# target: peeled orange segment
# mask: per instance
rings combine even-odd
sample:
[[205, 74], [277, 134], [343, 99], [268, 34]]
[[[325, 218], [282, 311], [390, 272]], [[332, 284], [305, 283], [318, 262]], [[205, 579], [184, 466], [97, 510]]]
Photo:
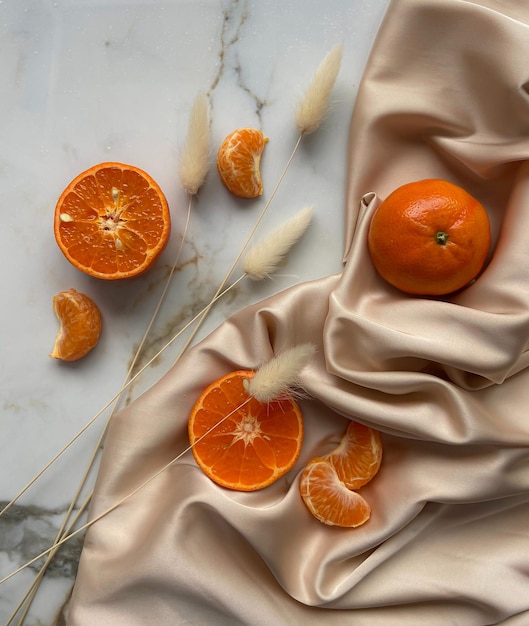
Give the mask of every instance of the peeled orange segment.
[[151, 267], [166, 245], [170, 235], [171, 223], [167, 201], [159, 185], [145, 172], [135, 166], [112, 162], [97, 164], [77, 176], [64, 190], [56, 205], [54, 221], [54, 234], [59, 247], [67, 259], [78, 269], [94, 277], [110, 280], [128, 278], [139, 275]]
[[255, 375], [253, 371], [240, 370], [228, 374], [208, 386], [202, 393], [192, 409], [188, 423], [188, 433], [193, 455], [200, 468], [211, 480], [224, 487], [241, 491], [254, 491], [270, 485], [289, 471], [298, 459], [301, 449], [303, 437], [303, 421], [299, 407], [293, 399], [283, 399], [266, 403], [262, 403], [249, 396], [245, 389], [245, 381]]
[[307, 464], [300, 477], [299, 488], [302, 499], [312, 515], [322, 523], [333, 526], [348, 527], [357, 527], [365, 523], [370, 517], [371, 511], [370, 506], [366, 500], [356, 492], [348, 489], [342, 482], [332, 464], [321, 458], [316, 458]]
[[377, 473], [380, 467], [382, 459], [382, 445], [379, 433], [375, 430], [351, 420], [338, 447], [331, 453], [323, 458], [333, 465], [340, 479], [348, 489], [358, 489], [371, 480]]
[[96, 346], [100, 336], [102, 325], [100, 311], [94, 302], [86, 295], [73, 289], [57, 293], [53, 299], [53, 307], [59, 321], [60, 325], [50, 357], [66, 361], [75, 361], [82, 358]]
[[236, 129], [226, 137], [219, 148], [217, 156], [217, 167], [221, 180], [230, 192], [241, 198], [254, 198], [262, 194], [263, 187], [260, 169], [261, 156], [268, 140], [259, 129], [248, 128]]

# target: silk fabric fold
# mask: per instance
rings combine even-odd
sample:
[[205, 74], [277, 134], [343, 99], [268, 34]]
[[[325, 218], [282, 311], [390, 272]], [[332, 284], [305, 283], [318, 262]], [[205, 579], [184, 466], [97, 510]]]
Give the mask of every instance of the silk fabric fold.
[[[269, 488], [251, 494], [220, 489], [201, 473], [189, 452], [88, 530], [70, 610], [70, 626], [210, 625], [280, 626], [287, 625], [472, 626], [529, 624], [529, 425], [527, 402], [529, 383], [529, 171], [529, 4], [512, 0], [392, 0], [374, 44], [352, 114], [345, 209], [343, 273], [296, 286], [235, 314], [185, 356], [152, 388], [112, 419], [90, 514], [96, 517], [153, 475], [187, 446], [187, 416], [198, 395], [212, 380], [233, 369], [254, 368], [287, 347], [308, 341], [317, 345], [317, 354], [302, 372], [301, 382], [307, 396], [301, 401], [306, 431], [302, 454], [294, 470]], [[447, 178], [479, 197], [491, 217], [494, 244], [484, 272], [473, 285], [455, 295], [439, 298], [410, 297], [392, 288], [378, 276], [369, 259], [365, 240], [369, 221], [380, 200], [401, 183], [428, 177]], [[299, 497], [297, 481], [304, 464], [336, 446], [349, 418], [380, 430], [385, 454], [379, 475], [361, 491], [372, 507], [371, 521], [356, 529], [329, 528], [311, 517]]]

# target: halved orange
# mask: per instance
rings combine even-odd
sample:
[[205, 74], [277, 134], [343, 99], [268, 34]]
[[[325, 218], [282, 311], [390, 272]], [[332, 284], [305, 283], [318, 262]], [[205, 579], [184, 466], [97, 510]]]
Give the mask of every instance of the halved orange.
[[251, 199], [261, 195], [263, 191], [263, 186], [260, 169], [261, 156], [268, 140], [259, 129], [247, 128], [239, 128], [230, 133], [224, 140], [219, 148], [217, 156], [217, 167], [221, 180], [228, 190], [238, 197]]
[[350, 421], [338, 447], [332, 452], [323, 458], [333, 465], [340, 479], [348, 489], [358, 489], [371, 480], [377, 473], [380, 467], [382, 459], [382, 445], [379, 433], [375, 430], [354, 421]]
[[370, 518], [371, 510], [369, 503], [357, 492], [349, 490], [340, 479], [333, 465], [323, 458], [315, 458], [307, 464], [300, 477], [299, 490], [304, 503], [315, 518], [327, 525], [345, 527], [357, 527], [365, 523]]
[[226, 488], [242, 491], [253, 491], [269, 486], [289, 471], [298, 459], [301, 450], [303, 437], [303, 420], [298, 404], [288, 397], [263, 404], [247, 394], [245, 382], [255, 375], [255, 371], [239, 370], [225, 375], [208, 386], [202, 393], [191, 411], [188, 423], [188, 433], [193, 455], [200, 468], [211, 480]]
[[134, 166], [113, 162], [106, 162], [94, 166], [78, 175], [63, 191], [56, 205], [54, 220], [54, 234], [59, 247], [67, 259], [78, 269], [94, 277], [110, 280], [129, 278], [141, 274], [151, 267], [166, 245], [170, 235], [171, 223], [168, 203], [160, 187], [149, 174]]
[[91, 351], [98, 342], [102, 327], [101, 316], [98, 306], [85, 294], [72, 289], [55, 294], [53, 300], [53, 307], [59, 321], [60, 325], [52, 351], [49, 356], [65, 361], [75, 361], [83, 357]]

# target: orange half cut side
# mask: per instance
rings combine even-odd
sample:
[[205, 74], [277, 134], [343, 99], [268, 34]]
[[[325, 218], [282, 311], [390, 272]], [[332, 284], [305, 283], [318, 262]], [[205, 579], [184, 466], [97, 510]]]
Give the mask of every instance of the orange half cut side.
[[301, 411], [294, 399], [281, 399], [264, 404], [249, 396], [244, 383], [254, 375], [254, 371], [238, 370], [224, 376], [207, 387], [200, 396], [189, 415], [188, 432], [193, 455], [200, 468], [211, 480], [226, 488], [242, 491], [253, 491], [269, 486], [289, 471], [298, 459], [303, 441], [303, 423]]
[[150, 268], [167, 244], [171, 228], [171, 220], [167, 201], [160, 187], [149, 174], [134, 166], [113, 162], [106, 162], [94, 166], [78, 175], [63, 191], [56, 205], [54, 219], [54, 234], [57, 243], [67, 260], [80, 270], [94, 277], [109, 280], [130, 278], [141, 274]]

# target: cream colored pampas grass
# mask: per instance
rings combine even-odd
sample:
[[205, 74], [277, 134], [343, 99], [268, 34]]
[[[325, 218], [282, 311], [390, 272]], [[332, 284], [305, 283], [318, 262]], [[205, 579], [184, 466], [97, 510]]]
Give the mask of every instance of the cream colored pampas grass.
[[268, 236], [250, 248], [245, 257], [243, 263], [244, 272], [253, 280], [262, 280], [268, 277], [273, 273], [289, 251], [301, 237], [308, 227], [312, 219], [313, 210], [310, 206], [300, 211]]
[[341, 64], [343, 48], [342, 44], [337, 44], [330, 51], [318, 67], [316, 72], [306, 91], [304, 96], [296, 111], [296, 124], [298, 129], [301, 134], [313, 133], [319, 127], [325, 116], [329, 105], [329, 98], [337, 77]]
[[247, 381], [246, 392], [260, 402], [265, 403], [288, 396], [299, 384], [299, 377], [301, 372], [316, 351], [314, 344], [305, 343], [283, 351], [259, 368], [254, 377]]
[[196, 97], [191, 109], [188, 126], [188, 132], [184, 148], [181, 157], [179, 171], [179, 176], [183, 189], [190, 195], [196, 195], [205, 181], [209, 168], [209, 124], [208, 103], [205, 93], [200, 93]]

